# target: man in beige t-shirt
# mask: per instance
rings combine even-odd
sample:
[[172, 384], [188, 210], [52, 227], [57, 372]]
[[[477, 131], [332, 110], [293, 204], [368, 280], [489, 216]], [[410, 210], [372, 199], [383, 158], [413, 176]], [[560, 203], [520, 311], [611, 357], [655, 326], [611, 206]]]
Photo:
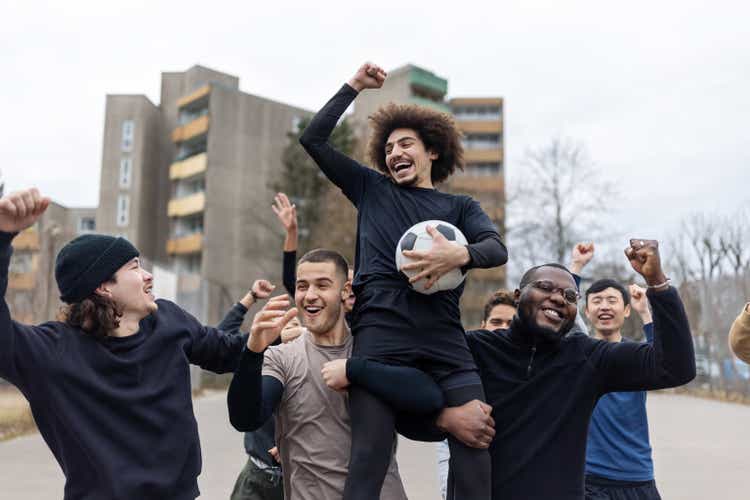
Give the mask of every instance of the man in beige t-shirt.
[[[331, 360], [350, 357], [352, 348], [352, 338], [346, 325], [344, 303], [350, 293], [350, 284], [347, 279], [347, 262], [338, 253], [325, 250], [314, 250], [301, 258], [298, 265], [295, 295], [296, 308], [286, 311], [290, 301], [284, 296], [274, 298], [255, 316], [247, 344], [229, 390], [228, 401], [230, 420], [237, 430], [249, 431], [259, 427], [273, 414], [276, 421], [276, 438], [283, 470], [286, 500], [340, 500], [343, 495], [350, 455], [350, 420], [346, 393], [333, 391], [327, 387], [321, 375], [322, 365]], [[381, 500], [402, 500], [406, 498], [394, 456], [381, 492]], [[267, 348], [279, 335], [284, 326], [299, 310], [307, 330], [293, 342]]]

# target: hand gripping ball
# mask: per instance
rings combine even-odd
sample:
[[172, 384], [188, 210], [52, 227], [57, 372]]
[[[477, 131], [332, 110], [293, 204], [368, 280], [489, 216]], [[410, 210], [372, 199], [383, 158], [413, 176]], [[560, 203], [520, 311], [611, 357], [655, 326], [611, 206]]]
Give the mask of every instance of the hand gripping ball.
[[[403, 255], [403, 250], [411, 250], [430, 251], [433, 241], [426, 229], [428, 225], [433, 227], [448, 240], [458, 245], [463, 246], [469, 244], [461, 231], [450, 223], [438, 220], [428, 220], [416, 224], [407, 230], [400, 239], [397, 245], [395, 259], [397, 268], [400, 272], [402, 267], [413, 260]], [[459, 269], [453, 269], [437, 280], [430, 289], [423, 289], [428, 279], [422, 279], [412, 284], [412, 288], [419, 293], [428, 294], [454, 289], [464, 281], [466, 275]], [[403, 271], [410, 278], [418, 274], [418, 270]]]

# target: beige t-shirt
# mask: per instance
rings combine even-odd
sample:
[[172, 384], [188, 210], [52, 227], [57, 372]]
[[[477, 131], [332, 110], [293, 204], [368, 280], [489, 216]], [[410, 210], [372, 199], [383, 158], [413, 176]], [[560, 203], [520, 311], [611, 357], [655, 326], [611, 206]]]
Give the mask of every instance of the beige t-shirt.
[[[276, 424], [276, 440], [279, 450], [284, 478], [284, 494], [286, 500], [340, 500], [343, 496], [350, 455], [351, 434], [347, 395], [328, 388], [320, 373], [324, 363], [335, 359], [346, 358], [351, 355], [353, 339], [350, 335], [344, 344], [339, 346], [321, 346], [314, 343], [311, 335], [306, 329], [300, 337], [289, 343], [270, 347], [265, 354], [262, 374], [272, 376], [285, 385], [282, 399], [274, 415]], [[380, 496], [381, 500], [407, 500], [394, 456], [391, 462]]]

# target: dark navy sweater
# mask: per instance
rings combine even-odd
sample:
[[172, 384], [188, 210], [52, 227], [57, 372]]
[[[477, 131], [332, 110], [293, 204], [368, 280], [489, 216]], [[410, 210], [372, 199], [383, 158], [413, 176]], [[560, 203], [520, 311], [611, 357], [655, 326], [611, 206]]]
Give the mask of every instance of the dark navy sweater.
[[140, 331], [128, 337], [97, 340], [80, 329], [53, 321], [35, 327], [12, 321], [4, 296], [7, 288], [12, 234], [0, 233], [0, 347], [0, 376], [17, 386], [29, 401], [39, 431], [60, 465], [66, 478], [64, 496], [66, 500], [195, 499], [199, 494], [197, 478], [201, 471], [201, 453], [198, 432], [191, 399], [190, 363], [218, 373], [232, 372], [236, 367], [247, 336], [228, 334], [201, 324], [173, 302], [158, 300], [159, 310], [140, 321]]

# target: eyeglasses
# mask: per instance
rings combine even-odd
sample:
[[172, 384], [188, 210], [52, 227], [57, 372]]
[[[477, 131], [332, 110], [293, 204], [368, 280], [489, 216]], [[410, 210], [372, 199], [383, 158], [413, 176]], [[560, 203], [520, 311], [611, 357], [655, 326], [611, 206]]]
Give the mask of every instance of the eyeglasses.
[[580, 297], [580, 295], [575, 288], [563, 288], [559, 287], [553, 282], [549, 280], [537, 280], [528, 284], [531, 286], [550, 295], [560, 292], [565, 301], [571, 304], [576, 304]]

